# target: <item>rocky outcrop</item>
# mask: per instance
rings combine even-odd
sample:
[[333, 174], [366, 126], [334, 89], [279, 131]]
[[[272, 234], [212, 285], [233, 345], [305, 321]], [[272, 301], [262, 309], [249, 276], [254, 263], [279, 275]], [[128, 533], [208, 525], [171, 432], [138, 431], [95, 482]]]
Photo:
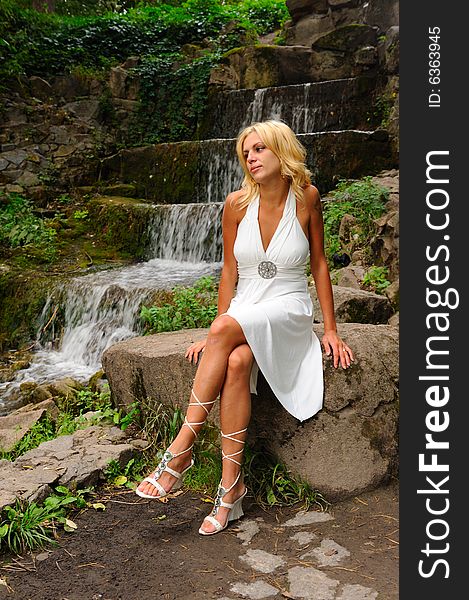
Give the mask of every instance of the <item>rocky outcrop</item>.
[[358, 23], [365, 24], [375, 28], [381, 34], [387, 32], [389, 28], [398, 24], [399, 14], [399, 4], [397, 0], [287, 0], [287, 6], [292, 17], [292, 23], [286, 29], [286, 44], [294, 45], [310, 46], [321, 36], [329, 33], [340, 26]]
[[[325, 408], [313, 418], [301, 424], [284, 410], [265, 383], [259, 382], [258, 395], [253, 397], [253, 414], [250, 427], [251, 440], [273, 452], [293, 471], [333, 499], [355, 494], [383, 483], [395, 472], [397, 456], [398, 345], [397, 328], [386, 325], [340, 324], [339, 333], [352, 347], [357, 359], [349, 370], [334, 369], [330, 359], [325, 359]], [[131, 339], [111, 346], [103, 355], [103, 365], [116, 403], [126, 406], [135, 401], [144, 399], [156, 406], [161, 403], [186, 407], [196, 369], [183, 357], [188, 345], [206, 336], [206, 330], [186, 330]], [[218, 411], [217, 405], [209, 418], [217, 423]], [[315, 324], [314, 331], [321, 337], [321, 326]]]
[[318, 39], [310, 48], [299, 46], [279, 46], [269, 45], [249, 46], [231, 51], [223, 58], [219, 66], [212, 70], [209, 84], [227, 89], [255, 89], [276, 86], [282, 86], [354, 77], [375, 74], [378, 66], [377, 36], [375, 30], [369, 26], [356, 24], [339, 28]]
[[103, 472], [110, 461], [115, 459], [123, 468], [141, 446], [138, 441], [129, 443], [124, 432], [115, 427], [92, 426], [41, 444], [36, 448], [27, 452], [13, 462], [6, 460], [0, 460], [0, 511], [4, 506], [12, 504], [16, 499], [40, 502], [53, 492], [53, 488], [58, 485], [83, 487], [95, 485], [104, 478]]
[[[159, 204], [202, 202], [220, 202], [225, 200], [228, 193], [238, 188], [242, 179], [242, 172], [236, 157], [234, 139], [216, 139], [197, 142], [183, 142], [125, 149], [101, 161], [100, 180], [106, 182], [120, 181], [134, 186], [139, 197], [154, 201]], [[307, 152], [307, 164], [313, 175], [313, 180], [321, 193], [332, 188], [339, 178], [355, 178], [393, 166], [394, 160], [391, 154], [388, 134], [385, 130], [369, 131], [345, 130], [298, 135]]]

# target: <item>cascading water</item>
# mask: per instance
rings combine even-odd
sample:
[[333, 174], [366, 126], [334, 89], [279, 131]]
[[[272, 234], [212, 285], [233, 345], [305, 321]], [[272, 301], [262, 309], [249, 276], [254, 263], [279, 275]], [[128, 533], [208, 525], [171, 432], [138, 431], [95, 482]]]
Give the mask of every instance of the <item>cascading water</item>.
[[[39, 320], [37, 342], [38, 349], [29, 368], [19, 371], [15, 381], [0, 384], [0, 414], [13, 404], [21, 383], [32, 380], [38, 384], [71, 376], [75, 379], [85, 381], [101, 368], [101, 356], [105, 349], [114, 343], [141, 333], [141, 326], [139, 318], [140, 308], [156, 290], [170, 288], [178, 284], [191, 284], [203, 275], [215, 275], [219, 270], [222, 252], [221, 243], [221, 202], [211, 204], [163, 205], [154, 206], [153, 218], [149, 220], [150, 241], [147, 253], [150, 260], [136, 265], [89, 274], [56, 286], [51, 292]], [[64, 328], [58, 342], [51, 341], [47, 324], [58, 306], [62, 307]]]

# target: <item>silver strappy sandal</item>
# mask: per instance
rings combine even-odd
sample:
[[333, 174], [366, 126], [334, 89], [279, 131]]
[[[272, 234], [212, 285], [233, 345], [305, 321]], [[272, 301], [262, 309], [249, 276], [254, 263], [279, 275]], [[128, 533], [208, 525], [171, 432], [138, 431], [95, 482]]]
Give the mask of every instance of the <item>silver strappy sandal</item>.
[[[204, 531], [201, 526], [199, 529], [199, 534], [204, 535], [213, 535], [222, 531], [228, 526], [230, 522], [241, 518], [244, 514], [242, 506], [242, 502], [247, 493], [247, 487], [239, 498], [232, 503], [223, 502], [223, 497], [238, 483], [241, 473], [241, 463], [234, 459], [233, 457], [243, 453], [244, 447], [240, 451], [229, 454], [225, 454], [222, 449], [222, 460], [229, 460], [240, 466], [240, 470], [235, 480], [229, 488], [225, 489], [222, 485], [222, 481], [220, 482], [215, 500], [214, 506], [212, 512], [204, 519], [212, 524], [216, 529], [210, 532]], [[224, 526], [215, 518], [220, 507], [228, 508], [229, 512]], [[235, 435], [246, 432], [247, 428], [228, 434], [221, 433], [222, 437], [239, 443], [244, 445], [246, 441], [235, 439]]]
[[[144, 493], [137, 488], [134, 492], [140, 497], [150, 499], [158, 499], [167, 496], [169, 492], [179, 488], [182, 484], [182, 479], [185, 473], [195, 464], [192, 458], [191, 463], [183, 472], [178, 472], [170, 468], [168, 464], [172, 459], [192, 450], [194, 443], [189, 448], [177, 453], [173, 453], [168, 448], [165, 452], [153, 475], [146, 477], [139, 485], [146, 482], [149, 483], [157, 489], [159, 495], [152, 495]], [[176, 480], [169, 491], [165, 490], [158, 480], [165, 471], [171, 474]], [[209, 411], [205, 406], [215, 404], [216, 400], [201, 403], [192, 388], [191, 395], [195, 398], [195, 402], [189, 402], [188, 407], [193, 406], [201, 406], [205, 411], [208, 417]], [[189, 422], [186, 415], [183, 425], [189, 427], [196, 438], [197, 434], [193, 427], [204, 424], [206, 419], [201, 422]]]

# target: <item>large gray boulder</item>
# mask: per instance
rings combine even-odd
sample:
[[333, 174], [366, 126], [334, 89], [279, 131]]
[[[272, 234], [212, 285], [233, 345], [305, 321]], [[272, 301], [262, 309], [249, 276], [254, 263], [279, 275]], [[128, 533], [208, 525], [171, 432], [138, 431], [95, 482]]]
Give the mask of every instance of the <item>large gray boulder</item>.
[[[394, 311], [390, 300], [388, 297], [363, 290], [333, 285], [333, 292], [336, 322], [342, 323], [386, 324]], [[318, 323], [323, 322], [322, 314], [316, 291], [315, 285], [311, 285], [309, 289], [313, 304], [314, 312], [314, 321]]]
[[[301, 423], [284, 410], [261, 377], [258, 388], [259, 396], [253, 396], [253, 412], [249, 431], [251, 443], [260, 449], [271, 451], [295, 473], [321, 491], [330, 499], [337, 499], [357, 494], [386, 482], [396, 472], [397, 456], [398, 389], [398, 329], [388, 325], [339, 324], [339, 334], [350, 344], [357, 358], [349, 370], [335, 369], [330, 358], [324, 358], [325, 393], [323, 410], [306, 422]], [[196, 329], [134, 338], [116, 344], [107, 349], [103, 356], [103, 366], [109, 381], [114, 400], [119, 405], [126, 405], [143, 399], [147, 405], [163, 403], [186, 408], [196, 368], [183, 357], [189, 344], [204, 338], [208, 330]], [[218, 405], [210, 416], [210, 421], [218, 422]], [[322, 331], [321, 325], [314, 325], [314, 330], [321, 339]]]

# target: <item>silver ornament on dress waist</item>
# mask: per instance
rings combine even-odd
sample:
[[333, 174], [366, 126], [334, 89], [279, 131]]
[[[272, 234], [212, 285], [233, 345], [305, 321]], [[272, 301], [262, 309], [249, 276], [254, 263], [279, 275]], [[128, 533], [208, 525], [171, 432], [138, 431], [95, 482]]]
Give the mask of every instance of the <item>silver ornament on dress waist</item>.
[[258, 272], [261, 277], [265, 279], [270, 279], [274, 277], [277, 273], [277, 269], [276, 265], [272, 262], [267, 260], [268, 261], [263, 261], [259, 263], [258, 268]]

